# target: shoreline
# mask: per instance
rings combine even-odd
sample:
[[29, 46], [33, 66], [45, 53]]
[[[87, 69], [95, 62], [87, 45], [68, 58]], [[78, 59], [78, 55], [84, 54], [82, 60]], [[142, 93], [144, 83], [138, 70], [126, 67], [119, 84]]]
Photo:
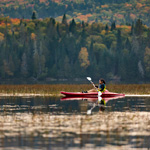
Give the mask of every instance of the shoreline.
[[[41, 94], [35, 93], [37, 94], [33, 93], [0, 93], [0, 97], [64, 97], [64, 95], [60, 94]], [[150, 97], [150, 94], [125, 94], [125, 97]]]
[[[62, 96], [60, 93], [60, 91], [66, 91], [75, 92], [80, 91], [89, 90], [92, 88], [93, 88], [91, 84], [87, 84], [73, 85], [74, 84], [68, 85], [59, 84], [57, 85], [0, 85], [0, 96], [21, 96], [43, 96], [55, 97]], [[150, 93], [149, 88], [150, 90], [150, 84], [136, 85], [131, 85], [133, 84], [127, 85], [116, 85], [112, 84], [107, 86], [108, 91], [116, 93], [122, 93], [126, 95], [127, 96], [138, 96], [150, 97]]]
[[150, 94], [128, 94], [126, 95], [125, 93], [125, 97], [150, 97]]
[[60, 97], [63, 95], [61, 94], [41, 94], [27, 93], [9, 93], [11, 94], [5, 93], [0, 93], [0, 97]]

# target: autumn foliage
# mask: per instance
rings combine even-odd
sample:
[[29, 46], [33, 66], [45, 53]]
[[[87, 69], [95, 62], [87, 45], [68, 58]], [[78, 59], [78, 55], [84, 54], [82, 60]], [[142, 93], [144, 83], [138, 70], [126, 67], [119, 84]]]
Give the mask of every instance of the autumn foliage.
[[90, 63], [88, 59], [88, 52], [86, 47], [82, 47], [78, 57], [79, 57], [79, 60], [81, 64], [81, 68], [82, 66], [85, 70], [90, 64]]
[[[1, 17], [0, 20], [0, 76], [3, 82], [6, 79], [15, 79], [24, 81], [28, 80], [37, 81], [43, 81], [65, 79], [84, 78], [88, 75], [97, 80], [101, 76], [108, 80], [114, 80], [126, 82], [143, 80], [148, 81], [150, 76], [149, 65], [150, 61], [149, 56], [150, 40], [150, 29], [140, 19], [131, 25], [129, 24], [125, 24], [119, 25], [114, 22], [110, 25], [97, 22], [89, 23], [83, 21], [80, 23], [75, 21], [75, 18], [70, 19], [68, 23], [68, 15], [65, 14], [61, 22], [57, 22], [54, 18], [36, 19], [15, 19], [8, 17]], [[91, 15], [87, 15], [87, 17], [91, 17]]]
[[[143, 21], [144, 24], [148, 25], [150, 24], [150, 20], [148, 16], [150, 11], [150, 1], [148, 0], [133, 0], [135, 1], [129, 0], [103, 0], [99, 1], [95, 0], [91, 1], [92, 0], [64, 0], [66, 1], [60, 0], [7, 0], [2, 0], [0, 3], [0, 16], [9, 16], [12, 18], [26, 18], [30, 19], [31, 17], [32, 11], [36, 11], [38, 13], [38, 17], [41, 18], [45, 18], [50, 16], [54, 17], [58, 20], [60, 20], [64, 14], [64, 13], [68, 14], [68, 19], [75, 18], [76, 21], [81, 22], [83, 21], [92, 23], [95, 22], [93, 21], [106, 23], [111, 24], [115, 20], [117, 24], [126, 23], [131, 23], [135, 21], [139, 18]], [[15, 23], [18, 23], [17, 19]]]

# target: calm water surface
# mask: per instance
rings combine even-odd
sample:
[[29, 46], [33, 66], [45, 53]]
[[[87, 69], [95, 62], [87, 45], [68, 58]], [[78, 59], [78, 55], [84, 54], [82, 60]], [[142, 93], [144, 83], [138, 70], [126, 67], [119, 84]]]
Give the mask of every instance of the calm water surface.
[[60, 98], [27, 97], [12, 97], [8, 98], [0, 97], [0, 149], [123, 149], [121, 150], [130, 149], [150, 149], [150, 98], [138, 97], [129, 97], [111, 100], [112, 99], [106, 99], [106, 108], [104, 112], [100, 111], [97, 105], [92, 111], [92, 115], [87, 115], [87, 110], [91, 109], [96, 99], [77, 99], [64, 100]]

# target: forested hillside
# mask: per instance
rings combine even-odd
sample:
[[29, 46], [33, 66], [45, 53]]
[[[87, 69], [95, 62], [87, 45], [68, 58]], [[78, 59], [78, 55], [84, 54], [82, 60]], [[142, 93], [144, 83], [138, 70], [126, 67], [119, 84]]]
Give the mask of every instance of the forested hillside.
[[9, 16], [12, 18], [23, 18], [30, 19], [33, 11], [36, 11], [37, 15], [38, 18], [42, 18], [51, 17], [56, 18], [56, 20], [61, 21], [63, 14], [67, 14], [68, 20], [69, 22], [73, 17], [77, 22], [81, 22], [83, 21], [91, 23], [94, 22], [103, 22], [104, 24], [108, 23], [109, 25], [114, 21], [116, 21], [116, 24], [121, 24], [131, 23], [135, 21], [140, 18], [143, 22], [144, 24], [149, 25], [150, 25], [150, 16], [149, 18], [150, 10], [150, 0], [72, 0], [74, 1], [66, 0], [3, 0], [1, 1], [0, 2], [0, 14], [5, 16]]
[[137, 20], [137, 22], [131, 26], [127, 25], [116, 25], [114, 21], [111, 26], [100, 23], [94, 23], [90, 24], [82, 22], [83, 23], [76, 23], [74, 19], [68, 24], [65, 14], [61, 23], [57, 23], [54, 18], [38, 19], [31, 20], [27, 19], [20, 19], [0, 18], [0, 79], [24, 79], [33, 78], [39, 80], [51, 78], [63, 79], [84, 78], [89, 75], [95, 79], [102, 77], [106, 79], [117, 79], [124, 82], [147, 81], [150, 79], [150, 28], [142, 24], [141, 20]]

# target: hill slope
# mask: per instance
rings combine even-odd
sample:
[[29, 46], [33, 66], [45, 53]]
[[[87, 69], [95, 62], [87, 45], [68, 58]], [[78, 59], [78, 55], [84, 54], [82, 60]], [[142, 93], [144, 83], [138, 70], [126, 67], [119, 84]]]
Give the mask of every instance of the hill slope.
[[1, 81], [8, 79], [15, 79], [19, 80], [33, 79], [34, 81], [41, 80], [45, 80], [49, 81], [54, 79], [75, 79], [84, 78], [90, 75], [93, 79], [98, 80], [100, 76], [108, 80], [122, 81], [127, 83], [143, 81], [150, 81], [150, 29], [145, 24], [144, 26], [139, 18], [136, 23], [131, 26], [127, 25], [115, 25], [114, 22], [111, 26], [100, 23], [95, 23], [91, 24], [82, 22], [83, 23], [76, 23], [73, 18], [71, 23], [67, 24], [64, 18], [63, 23], [56, 22], [54, 18], [38, 19], [11, 19], [2, 17], [4, 18], [0, 18], [0, 77]]
[[106, 23], [110, 23], [114, 21], [118, 24], [123, 23], [131, 23], [139, 18], [145, 23], [145, 24], [150, 25], [150, 20], [149, 16], [150, 10], [150, 1], [146, 0], [91, 0], [72, 0], [74, 1], [66, 0], [34, 0], [3, 0], [3, 2], [0, 2], [0, 14], [4, 14], [4, 16], [9, 16], [13, 18], [31, 18], [32, 12], [35, 11], [37, 12], [37, 17], [40, 18], [53, 17], [57, 19], [59, 21], [61, 21], [63, 14], [65, 13], [67, 14], [67, 18], [70, 19], [74, 17], [76, 21], [101, 22]]

